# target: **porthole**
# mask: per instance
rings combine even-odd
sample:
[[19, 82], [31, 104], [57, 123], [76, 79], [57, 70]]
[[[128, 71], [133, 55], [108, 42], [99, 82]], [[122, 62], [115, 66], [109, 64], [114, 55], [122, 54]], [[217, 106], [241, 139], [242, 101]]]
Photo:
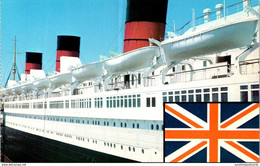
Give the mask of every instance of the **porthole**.
[[158, 131], [159, 129], [159, 125], [157, 123], [156, 128]]
[[112, 147], [112, 143], [110, 143], [110, 147]]
[[133, 152], [135, 152], [135, 148], [133, 148]]
[[154, 127], [152, 123], [151, 127], [152, 131]]
[[129, 151], [131, 151], [131, 147], [129, 147]]
[[135, 128], [135, 124], [133, 122], [133, 128]]
[[121, 127], [123, 127], [123, 123], [121, 121]]
[[123, 146], [121, 144], [121, 150], [123, 150]]
[[139, 130], [139, 123], [137, 123], [137, 127]]
[[114, 143], [114, 148], [116, 148], [116, 145]]
[[106, 146], [106, 142], [104, 142], [104, 146]]
[[142, 153], [144, 154], [144, 149], [142, 149]]
[[127, 126], [126, 122], [124, 126], [127, 127]]

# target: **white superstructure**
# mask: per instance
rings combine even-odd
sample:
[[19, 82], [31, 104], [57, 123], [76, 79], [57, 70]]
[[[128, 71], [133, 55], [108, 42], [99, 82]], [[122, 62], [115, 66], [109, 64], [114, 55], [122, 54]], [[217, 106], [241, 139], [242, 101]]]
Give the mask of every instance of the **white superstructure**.
[[[216, 20], [211, 21], [207, 15], [203, 24], [189, 28], [186, 32], [181, 35], [174, 33], [167, 39], [161, 42], [150, 38], [150, 46], [131, 51], [115, 57], [98, 62], [87, 64], [79, 67], [76, 65], [69, 70], [49, 76], [36, 78], [28, 75], [20, 82], [15, 84], [11, 87], [0, 89], [0, 94], [3, 99], [5, 108], [5, 125], [12, 128], [33, 134], [101, 152], [133, 160], [145, 162], [162, 162], [164, 157], [163, 146], [163, 102], [202, 102], [259, 101], [259, 57], [258, 6], [252, 8], [244, 3], [244, 10], [231, 15], [218, 16]], [[61, 65], [62, 69], [69, 65], [65, 59]]]

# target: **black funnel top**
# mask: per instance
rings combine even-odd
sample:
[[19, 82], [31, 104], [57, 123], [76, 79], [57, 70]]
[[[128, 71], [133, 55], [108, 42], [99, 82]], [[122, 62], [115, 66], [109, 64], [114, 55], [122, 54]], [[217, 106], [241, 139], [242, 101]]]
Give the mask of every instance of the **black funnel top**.
[[65, 36], [61, 35], [63, 36], [58, 36], [57, 46], [57, 50], [61, 50], [74, 51], [78, 51], [79, 53], [80, 45], [80, 37], [74, 36]]
[[33, 63], [42, 64], [42, 53], [30, 52], [26, 52], [26, 63]]
[[166, 21], [167, 8], [168, 0], [127, 0], [127, 7], [126, 22], [137, 21], [141, 21], [160, 22], [165, 23]]

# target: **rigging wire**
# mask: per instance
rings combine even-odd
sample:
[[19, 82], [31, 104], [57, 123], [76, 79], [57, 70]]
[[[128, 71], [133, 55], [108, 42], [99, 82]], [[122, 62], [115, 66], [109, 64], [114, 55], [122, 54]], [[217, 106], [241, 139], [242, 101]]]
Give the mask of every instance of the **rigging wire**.
[[110, 44], [103, 54], [104, 56], [105, 54], [109, 49], [109, 47], [110, 49], [112, 45], [116, 40], [116, 38], [117, 40], [119, 36], [124, 28], [124, 25], [122, 25], [120, 31], [119, 32]]

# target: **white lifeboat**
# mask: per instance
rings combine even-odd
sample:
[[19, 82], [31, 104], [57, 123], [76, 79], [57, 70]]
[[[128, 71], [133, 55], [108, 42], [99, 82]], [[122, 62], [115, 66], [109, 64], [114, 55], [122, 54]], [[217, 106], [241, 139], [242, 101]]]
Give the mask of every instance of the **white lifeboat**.
[[82, 82], [86, 80], [90, 80], [95, 79], [102, 76], [103, 72], [103, 63], [104, 63], [102, 60], [101, 62], [97, 62], [84, 65], [78, 68], [72, 70], [72, 76], [76, 78], [78, 81]]
[[68, 72], [70, 73], [65, 73], [59, 74], [49, 77], [48, 77], [50, 81], [51, 85], [51, 86], [58, 87], [63, 85], [70, 84], [72, 81], [72, 73]]
[[247, 17], [249, 18], [244, 18], [234, 21], [223, 21], [216, 25], [210, 28], [203, 28], [200, 30], [196, 30], [193, 32], [188, 32], [181, 36], [166, 40], [162, 42], [162, 46], [164, 49], [166, 57], [166, 62], [181, 61], [189, 58], [198, 56], [203, 55], [217, 53], [230, 49], [237, 48], [250, 45], [253, 37], [255, 33], [258, 19], [257, 17]]
[[153, 60], [153, 58], [159, 54], [159, 50], [158, 47], [152, 46], [148, 46], [150, 47], [144, 47], [128, 52], [109, 60], [105, 61], [104, 65], [105, 69], [109, 70], [111, 74], [117, 74], [126, 73], [126, 72], [139, 70], [144, 68], [152, 66]]
[[21, 86], [21, 89], [25, 92], [29, 92], [35, 89], [33, 83], [31, 82], [27, 83], [26, 83]]
[[33, 84], [37, 90], [40, 90], [38, 91], [49, 88], [50, 84], [50, 82], [48, 78], [46, 78], [48, 77], [44, 78], [34, 81]]

